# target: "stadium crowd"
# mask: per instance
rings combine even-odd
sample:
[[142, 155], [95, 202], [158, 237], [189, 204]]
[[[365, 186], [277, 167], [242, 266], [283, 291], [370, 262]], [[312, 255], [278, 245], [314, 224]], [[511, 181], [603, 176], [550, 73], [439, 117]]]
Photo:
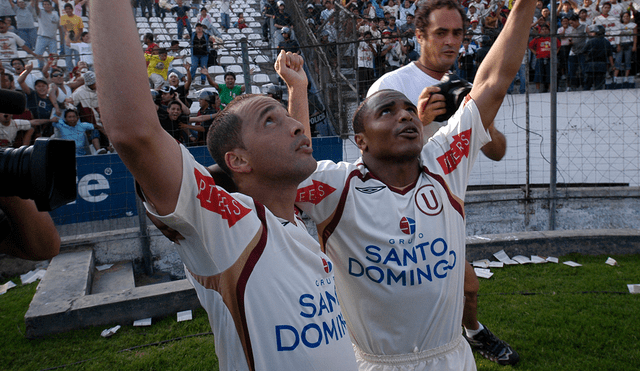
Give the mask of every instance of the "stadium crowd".
[[[414, 17], [417, 0], [317, 0], [290, 2], [271, 0], [251, 3], [257, 12], [248, 17], [248, 4], [243, 15], [233, 1], [179, 0], [131, 0], [133, 13], [149, 20], [156, 18], [171, 26], [157, 43], [158, 34], [147, 32], [141, 37], [152, 93], [162, 125], [177, 140], [187, 145], [204, 145], [208, 128], [217, 114], [237, 96], [244, 93], [243, 76], [236, 76], [237, 71], [220, 67], [218, 52], [231, 33], [256, 33], [259, 39], [253, 44], [266, 50], [270, 45], [286, 51], [305, 54], [311, 45], [301, 45], [297, 38], [293, 12], [286, 7], [299, 6], [309, 29], [316, 37], [333, 67], [357, 67], [358, 98], [363, 99], [372, 83], [384, 74], [416, 61], [420, 55], [419, 44], [416, 39]], [[2, 88], [24, 91], [27, 98], [27, 108], [22, 115], [0, 115], [0, 147], [30, 144], [36, 137], [53, 135], [77, 141], [77, 155], [109, 153], [114, 150], [102, 128], [97, 97], [88, 20], [90, 0], [0, 0], [0, 57], [2, 61]], [[539, 0], [532, 20], [529, 50], [508, 93], [525, 93], [526, 73], [532, 83], [529, 93], [549, 91], [551, 72], [550, 6], [557, 6], [557, 73], [559, 91], [613, 88], [633, 88], [637, 69], [637, 27], [635, 21], [640, 15], [640, 2], [622, 1], [563, 0], [554, 4]], [[476, 71], [504, 26], [514, 1], [461, 0], [461, 4], [467, 15], [465, 36], [452, 70], [463, 78], [473, 82]], [[337, 47], [344, 48], [339, 62]], [[213, 66], [219, 67], [215, 74], [209, 72]], [[256, 22], [254, 15], [262, 18], [262, 24]]]

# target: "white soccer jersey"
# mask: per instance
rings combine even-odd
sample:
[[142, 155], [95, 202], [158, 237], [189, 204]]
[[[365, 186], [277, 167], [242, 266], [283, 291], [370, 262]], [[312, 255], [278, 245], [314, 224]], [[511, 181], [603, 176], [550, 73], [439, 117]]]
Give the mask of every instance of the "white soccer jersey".
[[491, 139], [483, 126], [475, 103], [471, 99], [424, 145], [420, 158], [423, 170], [416, 182], [403, 190], [395, 189], [378, 180], [359, 159], [355, 163], [320, 161], [315, 173], [299, 186], [296, 204], [317, 223], [321, 244], [334, 263], [339, 296], [354, 343], [365, 352], [376, 355], [398, 355], [434, 349], [451, 343], [460, 337], [463, 306], [463, 289], [465, 266], [465, 238], [464, 197], [470, 171], [480, 148]]
[[[173, 213], [157, 218], [186, 237], [176, 247], [187, 270], [187, 276], [196, 289], [201, 304], [208, 312], [210, 324], [215, 335], [215, 344], [221, 370], [356, 370], [355, 357], [335, 289], [333, 263], [321, 250], [319, 245], [308, 233], [301, 220], [294, 224], [278, 219], [269, 210], [246, 195], [236, 193], [230, 194], [215, 185], [206, 168], [197, 163], [185, 147], [181, 146], [183, 162], [182, 183], [178, 202]], [[147, 210], [155, 214], [153, 206], [146, 203]]]

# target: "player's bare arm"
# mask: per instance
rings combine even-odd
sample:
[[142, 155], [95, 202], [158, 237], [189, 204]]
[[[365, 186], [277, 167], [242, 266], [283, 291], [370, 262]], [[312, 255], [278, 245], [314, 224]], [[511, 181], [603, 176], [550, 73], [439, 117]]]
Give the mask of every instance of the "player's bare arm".
[[289, 96], [288, 109], [290, 116], [302, 123], [305, 128], [305, 135], [311, 139], [311, 134], [309, 118], [307, 89], [308, 81], [303, 68], [303, 59], [300, 55], [282, 50], [279, 54], [274, 66], [276, 71], [287, 85]]
[[509, 85], [520, 67], [528, 41], [530, 21], [533, 17], [536, 0], [518, 0], [515, 4], [502, 31], [478, 70], [474, 81], [474, 85], [470, 93], [479, 109], [483, 124], [487, 128], [491, 125], [501, 105]]
[[[137, 32], [129, 0], [113, 0], [92, 2], [91, 22], [95, 60], [95, 69], [99, 86], [98, 95], [103, 115], [103, 123], [109, 137], [124, 163], [142, 187], [148, 200], [153, 203], [159, 214], [164, 215], [173, 211], [177, 202], [182, 176], [182, 159], [178, 144], [160, 125], [149, 90], [144, 58], [140, 50]], [[125, 87], [121, 81], [128, 81]], [[128, 58], [120, 58], [125, 54]]]

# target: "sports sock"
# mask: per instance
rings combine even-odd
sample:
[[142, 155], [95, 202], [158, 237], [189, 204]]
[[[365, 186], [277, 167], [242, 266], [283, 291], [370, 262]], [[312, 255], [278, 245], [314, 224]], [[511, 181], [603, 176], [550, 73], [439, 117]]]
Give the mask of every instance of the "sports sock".
[[466, 333], [468, 338], [472, 338], [484, 329], [484, 327], [479, 321], [478, 323], [479, 327], [475, 330], [470, 330], [466, 328], [465, 327], [465, 331]]

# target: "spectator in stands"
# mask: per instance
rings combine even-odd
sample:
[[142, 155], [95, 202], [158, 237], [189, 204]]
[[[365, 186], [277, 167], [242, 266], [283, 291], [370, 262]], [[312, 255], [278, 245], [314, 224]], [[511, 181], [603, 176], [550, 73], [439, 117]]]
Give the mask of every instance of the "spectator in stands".
[[321, 12], [320, 16], [321, 22], [325, 22], [334, 12], [335, 10], [335, 6], [333, 2], [333, 0], [325, 0], [324, 5], [325, 9]]
[[529, 52], [530, 51], [526, 50], [519, 70], [510, 85], [507, 91], [508, 94], [512, 94], [516, 79], [519, 79], [519, 85], [520, 83], [519, 92], [520, 94], [524, 94], [526, 91], [526, 78], [525, 74], [528, 73], [529, 57]]
[[168, 108], [169, 104], [173, 101], [177, 101], [181, 103], [182, 113], [189, 116], [190, 112], [189, 107], [186, 106], [180, 99], [176, 88], [172, 86], [166, 85], [159, 91], [161, 97], [157, 100], [158, 110], [158, 117], [166, 116], [168, 113]]
[[490, 49], [492, 44], [492, 40], [490, 36], [486, 35], [483, 35], [481, 39], [480, 46], [476, 51], [475, 54], [475, 64], [476, 72], [479, 67], [488, 53]]
[[63, 110], [67, 109], [69, 105], [73, 106], [73, 101], [72, 94], [73, 90], [81, 85], [78, 81], [71, 84], [64, 83], [64, 72], [59, 68], [54, 68], [50, 74], [52, 83], [50, 84], [48, 96], [54, 108], [54, 112], [57, 117], [62, 117]]
[[474, 20], [471, 20], [469, 24], [470, 24], [469, 28], [467, 30], [467, 35], [471, 36], [471, 43], [475, 43], [476, 47], [479, 47], [480, 44], [483, 36], [481, 28], [479, 25], [479, 21], [476, 19], [472, 19]]
[[613, 48], [610, 42], [604, 37], [605, 33], [605, 29], [602, 25], [594, 24], [587, 27], [587, 32], [590, 39], [586, 42], [585, 49], [586, 73], [584, 88], [586, 90], [592, 89], [598, 90], [604, 87], [608, 65], [613, 69], [615, 67], [613, 57]]
[[67, 3], [64, 7], [65, 14], [60, 17], [60, 23], [65, 33], [64, 50], [65, 56], [66, 68], [69, 72], [76, 65], [79, 60], [79, 54], [75, 48], [71, 48], [70, 45], [81, 42], [81, 36], [84, 30], [84, 24], [82, 18], [78, 16], [74, 13], [74, 5]]
[[329, 61], [332, 67], [337, 66], [337, 52], [336, 45], [330, 41], [330, 32], [324, 28], [320, 33], [320, 38], [319, 42], [323, 45], [323, 50]]
[[[15, 81], [17, 78], [23, 72], [25, 68], [25, 64], [23, 60], [19, 58], [15, 58], [10, 61], [12, 69], [13, 67], [14, 72], [13, 76]], [[30, 74], [29, 74], [25, 82], [32, 90], [33, 88], [34, 90], [36, 77], [34, 75]], [[19, 88], [18, 86], [17, 90], [21, 90], [20, 86]]]
[[285, 50], [283, 51], [288, 52], [300, 54], [300, 49], [299, 44], [297, 40], [291, 39], [291, 29], [288, 27], [284, 27], [281, 31], [282, 36], [284, 40], [278, 44], [278, 53], [280, 53], [280, 50]]
[[220, 11], [221, 22], [220, 22], [222, 29], [223, 27], [224, 32], [228, 32], [228, 31], [230, 27], [230, 19], [229, 15], [230, 9], [230, 0], [221, 0]]
[[87, 65], [88, 69], [93, 70], [93, 56], [89, 32], [83, 31], [80, 37], [80, 41], [76, 43], [70, 43], [67, 38], [66, 45], [75, 51], [79, 55], [79, 59], [78, 63], [81, 61]]
[[184, 55], [175, 56], [168, 56], [167, 49], [161, 48], [158, 55], [153, 55], [145, 54], [145, 58], [148, 62], [147, 71], [150, 79], [153, 85], [154, 89], [158, 89], [163, 86], [167, 78], [168, 72], [171, 62], [175, 59], [179, 59], [184, 58]]
[[415, 29], [416, 29], [414, 21], [414, 15], [411, 13], [407, 13], [405, 22], [400, 28], [400, 36], [403, 38], [412, 38], [415, 34]]
[[277, 2], [278, 10], [275, 16], [274, 21], [274, 25], [276, 29], [281, 29], [285, 27], [290, 27], [294, 24], [291, 17], [285, 10], [285, 5], [284, 1], [280, 0]]
[[278, 12], [278, 7], [275, 0], [267, 0], [267, 2], [264, 6], [262, 10], [262, 14], [264, 21], [262, 29], [263, 35], [263, 41], [267, 42], [270, 38], [270, 32], [271, 34], [270, 25], [271, 19], [275, 19], [275, 17]]
[[154, 37], [153, 33], [146, 33], [143, 37], [143, 42], [146, 46], [145, 53], [148, 54], [158, 54], [158, 50], [160, 49], [159, 45], [154, 42]]
[[[570, 49], [568, 60], [568, 89], [575, 89], [579, 87], [584, 78], [586, 67], [584, 50], [585, 52], [586, 40], [586, 25], [581, 23], [578, 15], [574, 14], [569, 20], [572, 30], [568, 33]], [[581, 80], [578, 76], [578, 70], [583, 78]]]
[[467, 81], [472, 82], [475, 74], [475, 66], [474, 62], [475, 58], [475, 53], [477, 49], [475, 45], [471, 44], [471, 40], [468, 36], [463, 39], [463, 43], [459, 50], [458, 59], [458, 68], [460, 77], [467, 80]]
[[32, 135], [34, 131], [31, 122], [27, 120], [17, 119], [13, 119], [13, 115], [10, 114], [0, 113], [0, 148], [15, 147], [14, 144], [19, 132], [23, 132], [21, 144], [29, 144]]
[[214, 119], [220, 111], [219, 108], [221, 103], [219, 96], [216, 92], [205, 90], [200, 91], [197, 96], [200, 107], [197, 113], [196, 117], [189, 117], [189, 123], [195, 123], [198, 125], [191, 125], [188, 127], [184, 126], [184, 128], [197, 132], [197, 145], [205, 144], [208, 131]]
[[362, 12], [362, 16], [367, 19], [372, 20], [376, 18], [376, 11], [371, 1], [366, 1]]
[[405, 39], [401, 43], [401, 49], [402, 53], [401, 60], [401, 65], [404, 66], [410, 64], [410, 63], [419, 59], [419, 54], [415, 50], [415, 45], [413, 39]]
[[407, 23], [407, 18], [410, 13], [413, 17], [415, 14], [416, 8], [415, 3], [407, 0], [405, 0], [402, 4], [402, 5], [399, 10], [399, 16], [398, 20], [403, 23], [400, 23], [403, 25]]
[[580, 23], [588, 26], [589, 25], [593, 24], [593, 21], [596, 16], [600, 15], [599, 6], [600, 2], [596, 3], [591, 0], [584, 0], [582, 5], [579, 10], [578, 14], [580, 18]]
[[[312, 4], [308, 4], [306, 8], [305, 18], [306, 18], [308, 23], [312, 23], [314, 27], [312, 27], [312, 31], [315, 31], [320, 24], [320, 20], [319, 13], [316, 9], [316, 7]], [[313, 20], [311, 21], [313, 22], [309, 22], [309, 19]]]
[[36, 12], [31, 1], [28, 6], [24, 0], [18, 0], [15, 5], [12, 1], [11, 4], [16, 14], [16, 34], [22, 38], [27, 46], [32, 49], [35, 49], [37, 39]]
[[33, 68], [33, 64], [28, 64], [20, 75], [17, 81], [26, 95], [27, 101], [27, 108], [31, 113], [33, 119], [41, 119], [45, 120], [50, 119], [50, 121], [39, 126], [38, 127], [35, 134], [36, 138], [40, 136], [50, 137], [53, 133], [53, 130], [50, 123], [57, 120], [57, 118], [52, 118], [53, 105], [49, 99], [48, 94], [49, 86], [47, 81], [43, 78], [36, 78], [33, 91], [25, 82], [28, 76], [31, 72]]
[[[536, 57], [536, 62], [534, 82], [536, 83], [536, 88], [538, 92], [543, 92], [548, 91], [550, 82], [550, 63], [551, 43], [551, 39], [549, 35], [549, 25], [545, 23], [540, 26], [539, 36], [530, 41], [529, 48]], [[560, 46], [560, 40], [557, 40], [557, 45], [558, 51]]]
[[[42, 3], [44, 11], [41, 11], [38, 5], [38, 0], [33, 0], [38, 22], [37, 42], [36, 40], [35, 54], [42, 55], [46, 50], [50, 54], [48, 55], [57, 54], [57, 33], [59, 28], [60, 18], [57, 12], [54, 12], [52, 4], [50, 0], [43, 0]], [[43, 68], [43, 63], [40, 58], [38, 66], [39, 70]]]
[[8, 31], [8, 26], [5, 20], [10, 19], [6, 16], [0, 16], [0, 45], [2, 46], [0, 49], [0, 59], [5, 67], [6, 68], [10, 67], [9, 61], [19, 57], [17, 48], [19, 47], [28, 53], [38, 57], [26, 44], [24, 40], [14, 33]]
[[[192, 63], [190, 71], [191, 79], [193, 80], [199, 66], [203, 69], [208, 69], [208, 62], [210, 46], [210, 42], [215, 42], [214, 36], [204, 31], [203, 25], [199, 22], [195, 26], [196, 31], [191, 36], [191, 59]], [[206, 81], [206, 76], [201, 73], [201, 85], [205, 85]]]
[[570, 25], [569, 19], [565, 17], [561, 19], [561, 27], [557, 28], [558, 37], [560, 40], [560, 48], [558, 52], [558, 76], [561, 76], [561, 79], [566, 79], [566, 75], [568, 74], [568, 57], [571, 47], [569, 41], [568, 34], [572, 32], [572, 28]]
[[473, 20], [477, 20], [478, 18], [477, 9], [474, 4], [470, 4], [467, 11], [467, 17], [470, 21]]
[[190, 145], [191, 142], [195, 142], [197, 138], [190, 137], [188, 133], [191, 127], [188, 116], [184, 113], [182, 108], [183, 104], [177, 100], [172, 100], [167, 106], [166, 115], [159, 115], [160, 123], [163, 129], [169, 133], [175, 140], [185, 145]]
[[393, 0], [388, 0], [386, 4], [382, 8], [385, 13], [387, 12], [393, 17], [397, 19], [399, 15], [399, 5]]
[[540, 33], [540, 29], [542, 25], [547, 25], [547, 28], [549, 28], [550, 20], [550, 13], [549, 9], [545, 7], [545, 8], [542, 9], [540, 17], [534, 20], [534, 22], [532, 25], [533, 33], [538, 34]]
[[[174, 88], [177, 94], [177, 98], [181, 101], [187, 106], [191, 106], [191, 100], [187, 98], [192, 81], [190, 73], [186, 74], [186, 81], [184, 85], [180, 85], [180, 78], [176, 72], [171, 72], [168, 76], [168, 82], [170, 87]], [[185, 65], [186, 68], [190, 68], [190, 66], [187, 62]], [[201, 71], [206, 71], [206, 68]]]
[[240, 30], [241, 30], [248, 27], [248, 26], [245, 20], [244, 15], [243, 13], [238, 13], [238, 18], [236, 22], [235, 21], [234, 26]]
[[[617, 49], [615, 52], [615, 57], [614, 84], [623, 84], [627, 86], [634, 83], [633, 77], [630, 76], [632, 52], [636, 52], [637, 46], [637, 35], [636, 33], [637, 27], [636, 23], [631, 22], [631, 16], [630, 12], [626, 11], [621, 14], [619, 26], [618, 27], [618, 40]], [[625, 71], [624, 79], [618, 76], [621, 70]]]
[[83, 74], [83, 80], [84, 84], [74, 90], [71, 96], [73, 100], [73, 106], [86, 108], [92, 110], [96, 122], [100, 122], [100, 114], [95, 73], [92, 71], [88, 71]]
[[165, 9], [169, 10], [176, 15], [177, 29], [177, 36], [179, 40], [184, 38], [184, 31], [186, 27], [186, 29], [190, 38], [192, 34], [192, 30], [190, 21], [188, 13], [191, 7], [184, 5], [183, 0], [176, 0], [177, 5], [173, 6], [169, 5], [165, 5]]
[[200, 13], [197, 18], [197, 23], [201, 24], [214, 34], [217, 32], [217, 36], [220, 36], [219, 31], [215, 28], [213, 24], [213, 20], [204, 6], [200, 11]]
[[609, 13], [612, 6], [610, 2], [605, 2], [600, 8], [602, 13], [594, 18], [594, 24], [603, 26], [605, 31], [605, 37], [616, 51], [617, 48], [618, 40], [617, 34], [619, 27], [619, 16], [617, 17]]
[[388, 24], [386, 30], [390, 31], [391, 36], [390, 37], [394, 39], [395, 42], [400, 35], [400, 31], [396, 23], [396, 17], [392, 16], [390, 16], [388, 20]]
[[[148, 18], [152, 17], [152, 14], [153, 0], [139, 0], [141, 11], [141, 15], [144, 17]], [[158, 16], [158, 12], [156, 9], [156, 16]]]
[[221, 104], [220, 108], [222, 109], [233, 100], [236, 96], [240, 95], [245, 92], [245, 85], [235, 85], [236, 79], [235, 73], [229, 71], [224, 74], [224, 78], [225, 84], [215, 84], [215, 82], [210, 85], [216, 87], [219, 93]]
[[154, 2], [154, 8], [156, 17], [166, 18], [166, 12], [164, 8], [160, 6], [159, 1], [160, 0], [153, 0]]
[[366, 31], [360, 40], [357, 52], [358, 60], [358, 83], [359, 99], [363, 101], [369, 88], [375, 79], [374, 74], [374, 62], [377, 52], [377, 48], [372, 41], [372, 35], [370, 31]]
[[80, 121], [78, 112], [74, 109], [67, 109], [64, 113], [64, 119], [53, 123], [53, 127], [57, 129], [57, 137], [61, 139], [72, 140], [75, 142], [76, 150], [76, 156], [83, 156], [88, 154], [85, 147], [86, 141], [86, 131], [91, 131], [90, 136], [91, 145], [93, 145], [96, 151], [96, 154], [106, 154], [108, 151], [100, 146], [99, 133], [100, 128], [98, 125]]

